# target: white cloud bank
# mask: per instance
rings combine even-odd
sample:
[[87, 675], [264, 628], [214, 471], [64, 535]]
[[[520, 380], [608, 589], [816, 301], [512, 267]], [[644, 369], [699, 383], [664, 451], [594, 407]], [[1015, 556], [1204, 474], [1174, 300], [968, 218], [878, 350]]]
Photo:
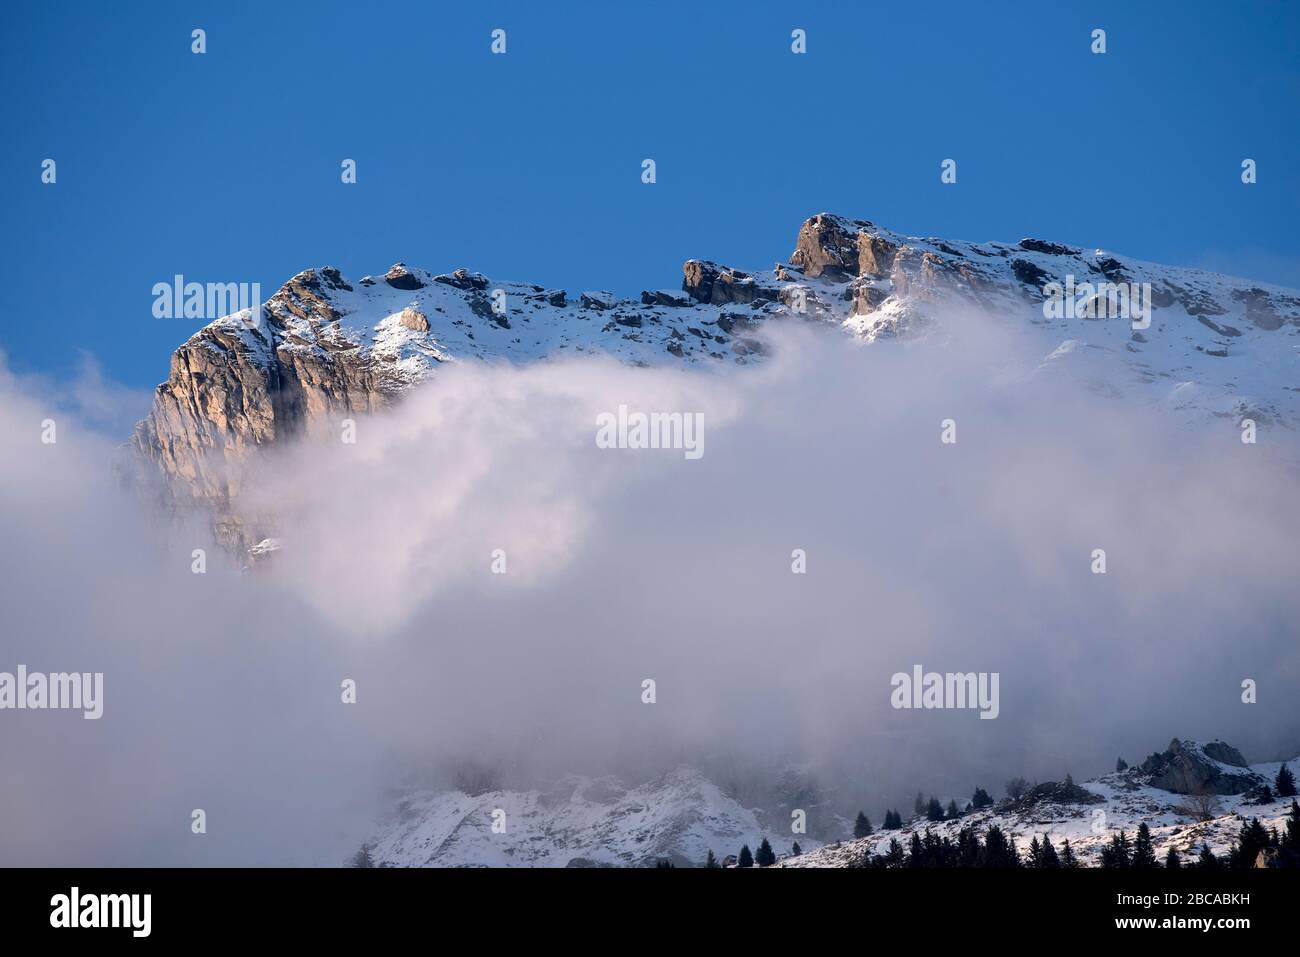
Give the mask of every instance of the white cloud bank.
[[[1249, 447], [1229, 420], [1191, 432], [1146, 409], [1039, 375], [1019, 339], [994, 320], [965, 315], [947, 323], [948, 336], [862, 347], [795, 329], [780, 334], [767, 364], [702, 372], [630, 368], [597, 359], [516, 367], [454, 366], [387, 415], [358, 421], [356, 442], [287, 449], [258, 495], [281, 513], [283, 546], [267, 575], [237, 576], [211, 556], [208, 575], [189, 573], [194, 534], [162, 533], [115, 485], [108, 465], [117, 441], [62, 417], [56, 445], [39, 443], [47, 402], [0, 372], [0, 604], [5, 614], [0, 669], [104, 671], [104, 718], [90, 723], [69, 712], [0, 712], [0, 746], [10, 784], [0, 794], [0, 860], [12, 863], [336, 864], [362, 838], [393, 777], [472, 757], [514, 785], [566, 771], [648, 770], [680, 759], [727, 765], [796, 759], [815, 766], [857, 806], [904, 805], [910, 793], [965, 794], [1011, 777], [1085, 777], [1165, 745], [1170, 736], [1225, 737], [1256, 760], [1299, 751], [1299, 560], [1294, 437], [1276, 426]], [[890, 677], [918, 663], [927, 670], [1000, 673], [1000, 713], [892, 710]], [[691, 461], [677, 451], [596, 448], [596, 418], [618, 408], [704, 413], [705, 456]], [[208, 834], [190, 834], [191, 809], [208, 811]], [[1259, 704], [1240, 702], [1242, 679], [1259, 682]], [[358, 704], [340, 703], [342, 679], [357, 680]], [[941, 420], [956, 420], [957, 444], [940, 443]], [[642, 679], [657, 681], [657, 704], [641, 704]], [[1107, 574], [1091, 574], [1093, 549], [1106, 549]], [[791, 574], [794, 548], [806, 550], [807, 574]], [[492, 550], [505, 550], [507, 573], [492, 574]]]

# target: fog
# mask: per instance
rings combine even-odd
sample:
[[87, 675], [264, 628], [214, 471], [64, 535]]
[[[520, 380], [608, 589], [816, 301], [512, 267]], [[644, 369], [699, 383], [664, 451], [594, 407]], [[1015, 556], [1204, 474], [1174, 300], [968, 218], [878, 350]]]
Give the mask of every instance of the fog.
[[[356, 422], [356, 442], [301, 444], [270, 457], [248, 504], [276, 510], [283, 547], [268, 565], [240, 575], [201, 532], [163, 525], [113, 477], [127, 395], [93, 374], [54, 389], [0, 372], [0, 628], [0, 670], [104, 672], [104, 717], [90, 722], [74, 711], [1, 711], [0, 864], [338, 864], [360, 843], [399, 785], [452, 782], [468, 768], [510, 788], [538, 784], [566, 772], [646, 776], [685, 760], [724, 780], [801, 764], [850, 808], [908, 807], [915, 791], [962, 799], [1013, 777], [1081, 780], [1164, 748], [1171, 737], [1224, 738], [1257, 762], [1300, 753], [1297, 445], [1294, 433], [1267, 424], [1251, 446], [1227, 418], [1191, 431], [1135, 398], [1098, 397], [1081, 383], [1029, 374], [1042, 356], [998, 319], [964, 314], [919, 339], [863, 345], [803, 327], [774, 332], [768, 362], [716, 370], [641, 369], [593, 358], [521, 366], [450, 365], [390, 412]], [[929, 671], [999, 673], [999, 716], [983, 721], [976, 710], [894, 710], [890, 677], [919, 664]], [[596, 417], [618, 409], [703, 413], [705, 451], [597, 448]], [[191, 573], [192, 548], [208, 549], [207, 574]], [[207, 811], [207, 834], [190, 833], [191, 809]], [[1258, 682], [1258, 704], [1240, 700], [1245, 678]], [[357, 703], [341, 702], [340, 682], [355, 679]], [[41, 444], [44, 419], [57, 420], [57, 442]], [[940, 442], [942, 420], [955, 420], [956, 443]], [[1106, 550], [1106, 574], [1091, 572], [1096, 548]], [[806, 573], [792, 573], [792, 550], [806, 554]], [[656, 703], [642, 703], [643, 680], [655, 681]]]

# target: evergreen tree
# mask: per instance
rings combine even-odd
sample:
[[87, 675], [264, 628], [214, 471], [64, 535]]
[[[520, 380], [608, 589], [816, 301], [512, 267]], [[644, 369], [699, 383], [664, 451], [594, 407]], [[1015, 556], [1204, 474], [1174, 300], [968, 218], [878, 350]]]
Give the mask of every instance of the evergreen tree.
[[1009, 841], [1001, 828], [996, 825], [991, 825], [986, 831], [983, 850], [980, 860], [980, 866], [987, 868], [1005, 868], [1017, 866], [1019, 862], [1013, 841]]
[[1181, 859], [1176, 848], [1171, 844], [1167, 852], [1164, 865], [1166, 869], [1182, 869], [1182, 864]]
[[1014, 800], [1018, 800], [1029, 789], [1029, 782], [1024, 777], [1015, 777], [1006, 782], [1005, 789], [1008, 797]]
[[972, 805], [975, 810], [979, 810], [993, 805], [993, 800], [983, 788], [977, 787], [972, 798]]
[[884, 866], [891, 868], [902, 868], [906, 862], [905, 854], [902, 847], [897, 838], [891, 838], [887, 853], [884, 857]]
[[979, 837], [974, 828], [968, 825], [962, 828], [959, 832], [955, 852], [956, 866], [964, 868], [978, 867], [982, 850]]
[[796, 857], [802, 855], [802, 850], [800, 846], [797, 841], [792, 844], [792, 856]]
[[901, 829], [902, 825], [901, 813], [896, 810], [886, 811], [884, 828], [889, 829]]
[[1202, 848], [1197, 863], [1197, 867], [1201, 869], [1211, 870], [1216, 869], [1220, 866], [1219, 860], [1209, 848], [1207, 843], [1203, 843]]
[[656, 860], [656, 869], [672, 869], [675, 867], [670, 860], [664, 859]]
[[754, 857], [755, 864], [760, 867], [767, 867], [776, 863], [776, 856], [768, 841], [764, 836]]
[[354, 868], [373, 868], [377, 865], [375, 865], [369, 844], [363, 844], [350, 861], [350, 866]]
[[1269, 834], [1255, 817], [1250, 822], [1243, 824], [1238, 835], [1237, 846], [1230, 858], [1230, 866], [1239, 869], [1247, 869], [1254, 868], [1260, 852], [1271, 845]]
[[1116, 764], [1116, 773], [1126, 771], [1128, 767], [1127, 761], [1126, 763], [1123, 758], [1119, 757]]
[[1130, 867], [1132, 862], [1132, 849], [1131, 844], [1125, 832], [1121, 830], [1120, 834], [1113, 837], [1110, 845], [1103, 849], [1101, 856], [1101, 867], [1111, 869], [1126, 869]]
[[926, 817], [928, 821], [935, 822], [943, 821], [944, 814], [943, 807], [935, 797], [931, 797], [926, 807]]
[[742, 868], [752, 868], [754, 865], [754, 859], [750, 850], [747, 844], [742, 846], [737, 862], [737, 867]]
[[956, 804], [955, 800], [950, 800], [946, 813], [946, 818], [949, 820], [956, 820], [962, 815]]
[[859, 810], [855, 823], [853, 834], [855, 839], [860, 839], [869, 836], [873, 833], [873, 829], [867, 816]]
[[706, 869], [718, 869], [720, 866], [712, 850], [710, 849], [707, 854], [705, 865]]
[[919, 817], [924, 813], [926, 806], [922, 793], [918, 790], [914, 803], [914, 809], [915, 815]]
[[908, 867], [917, 868], [924, 866], [924, 853], [919, 835], [914, 831], [911, 838], [907, 861]]
[[1279, 797], [1295, 797], [1297, 794], [1297, 790], [1294, 776], [1285, 762], [1281, 767], [1275, 780], [1274, 789]]
[[1149, 829], [1146, 823], [1142, 822], [1139, 826], [1133, 848], [1131, 866], [1135, 869], [1153, 869], [1158, 866]]
[[1285, 868], [1300, 868], [1300, 804], [1293, 798], [1284, 831], [1278, 842], [1279, 850], [1278, 866]]
[[1055, 869], [1060, 868], [1062, 864], [1048, 834], [1044, 836], [1041, 853], [1041, 862], [1039, 866], [1046, 868]]
[[1029, 850], [1028, 866], [1032, 868], [1037, 868], [1042, 866], [1042, 850], [1036, 836], [1032, 838]]
[[1282, 846], [1300, 854], [1300, 804], [1293, 798], [1286, 825], [1286, 833], [1282, 840]]
[[1079, 868], [1081, 866], [1074, 853], [1071, 847], [1068, 839], [1063, 841], [1060, 857], [1061, 867], [1071, 869]]

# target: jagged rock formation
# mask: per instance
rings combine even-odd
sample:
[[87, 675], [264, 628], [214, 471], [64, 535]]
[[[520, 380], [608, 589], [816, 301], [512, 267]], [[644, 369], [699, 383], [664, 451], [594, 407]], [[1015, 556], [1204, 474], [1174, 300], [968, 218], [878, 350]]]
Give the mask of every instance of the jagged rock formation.
[[[162, 479], [163, 495], [175, 510], [200, 505], [210, 510], [217, 539], [239, 553], [276, 533], [274, 516], [248, 514], [238, 500], [258, 461], [254, 450], [302, 438], [337, 436], [340, 420], [381, 409], [446, 362], [491, 358], [518, 361], [591, 352], [609, 353], [632, 364], [748, 362], [763, 358], [762, 327], [773, 320], [818, 322], [870, 341], [923, 331], [944, 304], [975, 306], [1024, 322], [1027, 333], [1041, 339], [1042, 364], [1035, 374], [1070, 368], [1115, 396], [1137, 391], [1195, 417], [1251, 415], [1264, 423], [1300, 421], [1300, 382], [1295, 378], [1294, 349], [1300, 334], [1300, 293], [1028, 238], [1014, 245], [905, 237], [870, 223], [822, 213], [801, 225], [790, 260], [766, 276], [705, 260], [687, 260], [680, 290], [649, 290], [633, 301], [602, 291], [582, 292], [574, 301], [567, 292], [534, 284], [498, 281], [465, 269], [437, 275], [398, 262], [381, 277], [364, 277], [354, 285], [332, 267], [305, 270], [290, 280], [263, 305], [204, 326], [176, 351], [148, 418], [138, 426], [130, 443]], [[1133, 332], [1126, 321], [1045, 318], [1043, 284], [1069, 275], [1079, 282], [1150, 282], [1156, 311], [1150, 330]]]
[[1151, 786], [1181, 794], [1245, 794], [1262, 783], [1262, 778], [1250, 770], [1241, 754], [1232, 746], [1216, 741], [1199, 747], [1195, 742], [1183, 742], [1175, 738], [1167, 750], [1150, 756], [1140, 768], [1133, 771], [1133, 776], [1144, 775]]

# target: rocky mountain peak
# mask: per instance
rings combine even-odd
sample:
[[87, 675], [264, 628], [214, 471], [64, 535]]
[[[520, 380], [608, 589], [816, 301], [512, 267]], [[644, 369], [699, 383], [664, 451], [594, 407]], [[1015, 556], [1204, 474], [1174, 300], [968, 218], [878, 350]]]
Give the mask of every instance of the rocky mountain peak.
[[[769, 271], [743, 269], [706, 259], [686, 259], [680, 290], [648, 289], [635, 299], [494, 279], [466, 268], [435, 274], [400, 262], [353, 285], [335, 266], [306, 269], [288, 280], [261, 308], [213, 320], [176, 350], [149, 417], [136, 428], [131, 444], [159, 477], [171, 507], [210, 507], [218, 539], [240, 553], [277, 532], [272, 521], [244, 514], [236, 505], [251, 455], [262, 446], [332, 433], [340, 419], [381, 409], [447, 362], [491, 359], [524, 362], [547, 356], [600, 352], [636, 365], [759, 362], [768, 352], [758, 335], [770, 320], [816, 322], [868, 341], [911, 335], [929, 328], [949, 305], [1023, 319], [1026, 336], [1041, 342], [1042, 373], [1055, 368], [1090, 381], [1108, 381], [1113, 395], [1136, 389], [1199, 418], [1253, 416], [1263, 421], [1300, 421], [1300, 390], [1295, 383], [1294, 350], [1300, 330], [1300, 292], [1033, 238], [1010, 244], [903, 236], [868, 221], [822, 212], [800, 225], [789, 261]], [[1049, 317], [1044, 306], [1046, 284], [1067, 281], [1084, 284], [1118, 281], [1149, 284], [1154, 315], [1150, 329], [1133, 332], [1125, 321]]]

